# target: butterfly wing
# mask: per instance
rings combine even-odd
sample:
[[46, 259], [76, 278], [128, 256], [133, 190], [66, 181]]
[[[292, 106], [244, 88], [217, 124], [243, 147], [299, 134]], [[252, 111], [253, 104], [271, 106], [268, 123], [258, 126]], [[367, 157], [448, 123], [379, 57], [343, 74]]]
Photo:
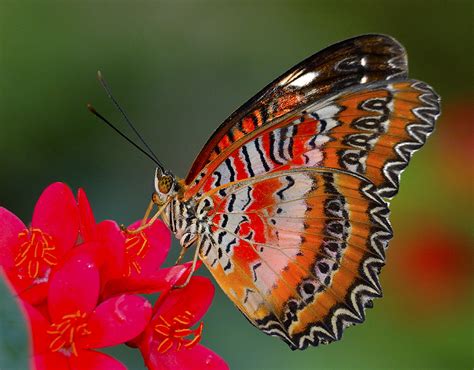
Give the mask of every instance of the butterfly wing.
[[202, 230], [198, 244], [201, 258], [223, 290], [253, 325], [269, 335], [281, 337], [292, 349], [303, 349], [308, 346], [331, 342], [341, 338], [343, 329], [348, 325], [363, 322], [365, 308], [371, 306], [373, 298], [382, 296], [377, 274], [384, 263], [385, 249], [392, 234], [388, 219], [387, 204], [378, 196], [372, 183], [360, 176], [332, 169], [299, 168], [239, 181], [214, 189], [201, 199], [199, 209], [207, 214], [208, 221], [206, 230]]
[[228, 147], [253, 131], [272, 122], [282, 116], [322, 97], [352, 86], [370, 83], [376, 81], [407, 77], [407, 63], [405, 50], [397, 41], [388, 36], [375, 34], [359, 36], [335, 44], [317, 53], [298, 64], [268, 85], [232, 114], [219, 127], [210, 138], [196, 159], [186, 179], [186, 184], [190, 184], [198, 175], [205, 165], [212, 161], [223, 151]]
[[249, 134], [239, 142], [229, 147], [205, 167], [194, 184], [187, 188], [185, 196], [190, 197], [207, 192], [220, 185], [268, 173], [305, 166], [337, 168], [359, 174], [373, 182], [382, 197], [393, 197], [398, 191], [400, 174], [406, 167], [414, 152], [424, 144], [428, 136], [433, 130], [435, 121], [439, 113], [439, 98], [429, 86], [419, 81], [405, 79], [401, 80], [375, 82], [371, 84], [355, 86], [305, 106], [283, 119], [278, 120]]
[[393, 197], [398, 190], [400, 173], [407, 165], [413, 153], [424, 144], [439, 113], [439, 96], [423, 82], [408, 79], [405, 52], [397, 42], [387, 36], [369, 35], [352, 39], [335, 45], [306, 60], [269, 85], [226, 120], [214, 134], [198, 157], [185, 181], [181, 201], [197, 202], [197, 218], [207, 221], [200, 224], [198, 243], [200, 256], [224, 291], [253, 324], [268, 334], [279, 336], [295, 350], [340, 339], [344, 326], [364, 321], [364, 309], [371, 306], [373, 298], [382, 295], [377, 275], [384, 263], [384, 251], [392, 235], [388, 219], [388, 208], [382, 197]]
[[324, 102], [308, 107], [308, 112], [318, 125], [317, 135], [311, 137], [316, 148], [320, 151], [323, 158], [318, 165], [348, 170], [364, 176], [374, 183], [380, 196], [390, 198], [397, 194], [401, 172], [406, 168], [414, 152], [422, 147], [433, 130], [435, 122], [440, 113], [439, 97], [431, 87], [422, 82], [414, 80], [401, 80], [389, 83], [383, 82], [374, 83], [365, 87], [357, 87], [344, 92]]

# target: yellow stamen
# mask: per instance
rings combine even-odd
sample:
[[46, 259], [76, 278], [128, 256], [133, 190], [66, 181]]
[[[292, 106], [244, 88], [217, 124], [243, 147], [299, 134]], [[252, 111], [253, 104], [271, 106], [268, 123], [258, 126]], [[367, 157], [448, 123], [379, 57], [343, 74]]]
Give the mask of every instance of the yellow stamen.
[[163, 353], [167, 352], [173, 345], [173, 343], [171, 339], [167, 338], [165, 338], [159, 345], [157, 349], [158, 352]]
[[19, 242], [19, 246], [14, 261], [20, 275], [24, 274], [33, 279], [39, 278], [41, 274], [45, 274], [48, 269], [57, 264], [57, 259], [55, 255], [56, 248], [53, 241], [53, 238], [38, 228], [33, 228], [29, 229], [26, 229], [18, 234]]
[[127, 263], [127, 269], [126, 276], [130, 276], [134, 270], [139, 275], [142, 271], [141, 265], [138, 260], [140, 259], [144, 259], [149, 249], [149, 243], [147, 237], [144, 232], [140, 232], [135, 234], [129, 234], [127, 238], [125, 247]]
[[77, 339], [91, 334], [91, 332], [87, 326], [87, 313], [82, 313], [78, 310], [73, 314], [67, 314], [63, 316], [60, 322], [54, 323], [51, 326], [47, 331], [47, 333], [54, 337], [49, 344], [49, 348], [52, 352], [56, 352], [62, 350], [62, 353], [67, 354], [72, 354], [76, 357], [78, 355], [76, 343]]
[[[157, 338], [160, 342], [157, 349], [160, 353], [164, 353], [171, 349], [174, 344], [177, 352], [183, 348], [191, 348], [199, 342], [202, 336], [203, 327], [203, 323], [201, 322], [197, 329], [189, 329], [193, 315], [188, 310], [182, 315], [178, 315], [173, 317], [171, 325], [161, 314], [159, 318], [163, 324], [158, 324], [154, 327], [154, 331], [158, 337]], [[185, 337], [189, 337], [194, 336], [189, 339]]]

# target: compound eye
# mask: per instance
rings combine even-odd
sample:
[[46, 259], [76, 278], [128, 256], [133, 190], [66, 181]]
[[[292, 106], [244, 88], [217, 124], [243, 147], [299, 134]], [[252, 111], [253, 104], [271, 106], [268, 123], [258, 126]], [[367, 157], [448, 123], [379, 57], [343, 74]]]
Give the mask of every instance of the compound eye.
[[162, 194], [166, 194], [171, 190], [173, 183], [173, 178], [170, 176], [162, 176], [159, 180], [158, 185], [158, 189]]

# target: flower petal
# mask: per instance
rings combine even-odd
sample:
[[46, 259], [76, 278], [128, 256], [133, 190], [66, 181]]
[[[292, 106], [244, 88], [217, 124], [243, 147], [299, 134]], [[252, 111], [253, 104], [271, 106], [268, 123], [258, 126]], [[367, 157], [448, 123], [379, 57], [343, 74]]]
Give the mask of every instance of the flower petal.
[[154, 266], [156, 270], [156, 268], [160, 267], [165, 260], [168, 254], [169, 250], [171, 246], [171, 233], [169, 229], [163, 221], [157, 219], [149, 228], [145, 229], [145, 233], [151, 246], [152, 251], [154, 252], [154, 256], [150, 250], [149, 258], [153, 258], [156, 265]]
[[[33, 284], [33, 279], [26, 274], [19, 271], [15, 264], [15, 258], [20, 251], [19, 238], [19, 233], [27, 228], [20, 219], [11, 212], [0, 206], [0, 266], [4, 269], [6, 276], [14, 289], [17, 293], [22, 295], [22, 297], [31, 303], [35, 303], [45, 298], [44, 290], [38, 293], [36, 288]], [[23, 293], [28, 293], [28, 296], [27, 296]], [[30, 296], [32, 292], [34, 296]]]
[[[179, 286], [184, 284], [188, 278], [188, 273], [191, 273], [192, 261], [189, 261], [189, 262], [182, 264], [187, 267], [187, 271], [179, 277], [174, 284], [175, 285]], [[193, 274], [202, 266], [202, 262], [199, 258], [196, 263], [194, 271], [192, 273]]]
[[[131, 276], [145, 275], [155, 271], [160, 267], [165, 260], [169, 251], [171, 244], [171, 233], [165, 224], [160, 220], [156, 220], [150, 227], [146, 228], [143, 232], [145, 238], [144, 242], [146, 247], [140, 255], [135, 256], [134, 260], [139, 266], [140, 272], [135, 269], [131, 269]], [[142, 221], [138, 221], [128, 227], [132, 230], [139, 227]], [[127, 245], [131, 245], [130, 240], [139, 236], [137, 235], [127, 235]], [[139, 248], [130, 249], [130, 253], [134, 253]]]
[[0, 206], [0, 265], [3, 266], [5, 270], [7, 270], [14, 266], [14, 260], [15, 256], [18, 251], [18, 234], [26, 228], [22, 221], [15, 215], [11, 212]]
[[70, 189], [67, 185], [58, 182], [52, 184], [45, 189], [38, 200], [36, 204], [32, 220], [32, 227], [38, 228], [47, 233], [54, 238], [59, 257], [74, 245], [77, 239], [79, 227], [79, 217], [75, 197]]
[[148, 323], [150, 319], [152, 310], [151, 305], [145, 298], [135, 295], [123, 295], [106, 300], [100, 304], [91, 315], [88, 322], [88, 330], [92, 333], [82, 338], [80, 347], [85, 348], [97, 348], [115, 345], [123, 343], [134, 338], [140, 334]]
[[81, 187], [78, 191], [77, 199], [79, 215], [80, 227], [80, 231], [84, 242], [92, 241], [95, 240], [95, 230], [96, 224], [94, 216], [88, 199], [84, 190]]
[[58, 352], [51, 352], [50, 351], [43, 353], [34, 355], [32, 359], [32, 364], [31, 368], [37, 370], [65, 369], [69, 369], [69, 358], [62, 354]]
[[193, 276], [188, 284], [183, 288], [172, 290], [162, 298], [158, 299], [156, 313], [154, 316], [154, 320], [161, 315], [166, 319], [172, 321], [172, 319], [178, 315], [182, 315], [186, 311], [188, 311], [192, 317], [190, 326], [192, 326], [202, 318], [211, 304], [214, 294], [214, 287], [211, 281], [207, 278], [200, 276]]
[[79, 247], [50, 278], [50, 283], [48, 295], [48, 306], [52, 321], [54, 322], [61, 319], [66, 314], [70, 314], [79, 310], [84, 313], [91, 313], [96, 306], [99, 294], [99, 272], [97, 267], [94, 263], [94, 259], [86, 250]]
[[172, 349], [163, 354], [155, 350], [148, 354], [147, 358], [145, 360], [147, 365], [150, 370], [170, 370], [174, 369], [189, 370], [225, 370], [230, 368], [223, 359], [211, 350], [199, 344], [191, 348], [183, 348], [178, 351]]
[[97, 267], [99, 268], [101, 280], [101, 286], [103, 286], [110, 280], [122, 277], [122, 273], [124, 264], [124, 257], [125, 239], [118, 225], [113, 221], [106, 220], [96, 225], [96, 231], [94, 239], [76, 247], [85, 250], [92, 256]]
[[[127, 370], [126, 366], [114, 358], [106, 354], [100, 352], [88, 350], [78, 350], [78, 356], [71, 356], [69, 359], [69, 365], [68, 369], [73, 370]], [[60, 368], [62, 367], [54, 367], [50, 369]]]
[[130, 277], [115, 279], [108, 282], [103, 291], [103, 297], [110, 297], [122, 293], [149, 294], [159, 292], [164, 292], [169, 290], [181, 280], [191, 268], [191, 263], [180, 265], [178, 265], [168, 268], [161, 269], [145, 276]]
[[115, 221], [106, 220], [99, 223], [96, 229], [97, 231], [96, 238], [100, 246], [100, 250], [98, 251], [100, 259], [100, 265], [102, 282], [103, 284], [110, 279], [121, 277], [124, 267], [125, 238], [119, 227]]
[[29, 286], [25, 286], [25, 284], [19, 285], [17, 286], [22, 286], [21, 291], [18, 292], [20, 298], [31, 304], [36, 306], [45, 302], [47, 298], [48, 292], [48, 282], [38, 283], [40, 284], [32, 283], [27, 285]]
[[28, 323], [29, 328], [29, 332], [33, 349], [33, 353], [42, 353], [47, 352], [50, 341], [47, 331], [49, 328], [50, 324], [46, 317], [45, 317], [35, 308], [26, 302], [22, 301], [22, 309]]

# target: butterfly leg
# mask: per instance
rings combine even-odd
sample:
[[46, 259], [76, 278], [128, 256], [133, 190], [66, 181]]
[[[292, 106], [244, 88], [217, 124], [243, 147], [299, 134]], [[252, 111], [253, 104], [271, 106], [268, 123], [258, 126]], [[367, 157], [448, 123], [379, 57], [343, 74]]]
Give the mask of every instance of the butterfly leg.
[[[147, 208], [147, 213], [146, 213], [144, 218], [143, 218], [142, 222], [141, 226], [135, 229], [131, 230], [127, 228], [122, 226], [122, 230], [129, 234], [136, 234], [151, 226], [158, 218], [163, 212], [166, 208], [169, 203], [169, 201], [168, 201], [162, 205], [148, 222], [146, 222], [149, 213]], [[154, 200], [151, 201], [149, 207], [150, 211], [150, 213], [154, 203]], [[145, 222], [144, 224], [143, 222], [144, 220]]]
[[[192, 264], [191, 269], [184, 283], [180, 285], [174, 286], [173, 289], [177, 289], [184, 288], [188, 284], [191, 279], [194, 272], [196, 268], [198, 257], [199, 259], [199, 248], [200, 247], [196, 246], [196, 250], [194, 256]], [[184, 249], [180, 252], [184, 255], [183, 250], [188, 248], [182, 248]]]
[[[150, 214], [154, 205], [155, 203], [156, 205], [156, 192], [154, 192], [148, 205], [145, 213], [140, 224], [140, 226], [144, 225]], [[127, 233], [130, 231], [125, 225], [121, 224], [120, 226], [121, 230]]]
[[141, 226], [145, 224], [152, 210], [154, 205], [156, 204], [153, 198], [154, 198], [154, 193], [151, 200], [150, 201], [145, 213], [144, 217], [143, 217], [140, 226], [141, 224]]
[[180, 253], [175, 263], [175, 265], [179, 264], [183, 258], [189, 247], [188, 246], [184, 247], [184, 245], [181, 249]]

